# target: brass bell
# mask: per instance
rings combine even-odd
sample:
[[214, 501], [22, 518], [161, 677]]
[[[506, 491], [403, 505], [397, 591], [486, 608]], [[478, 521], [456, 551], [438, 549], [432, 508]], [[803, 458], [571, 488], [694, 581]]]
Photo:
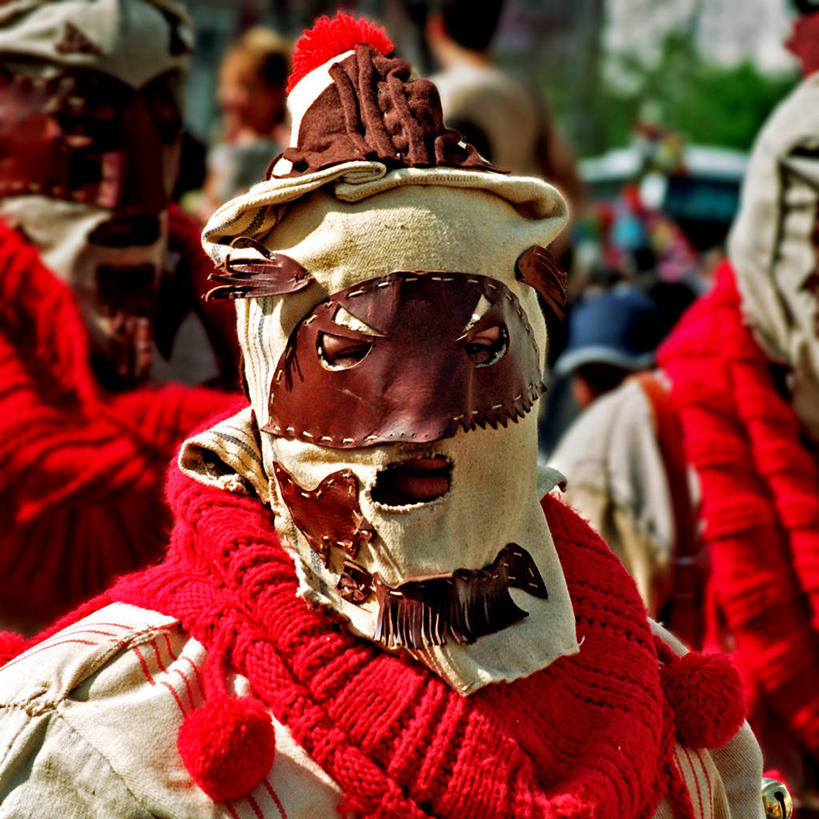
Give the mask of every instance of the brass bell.
[[793, 812], [793, 806], [791, 797], [785, 785], [777, 780], [763, 777], [762, 782], [762, 798], [766, 819], [791, 819]]

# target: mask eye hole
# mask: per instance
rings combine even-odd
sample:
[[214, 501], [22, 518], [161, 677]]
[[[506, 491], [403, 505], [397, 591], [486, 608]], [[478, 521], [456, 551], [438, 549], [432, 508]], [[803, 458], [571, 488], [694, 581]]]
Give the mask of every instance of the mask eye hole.
[[339, 336], [321, 332], [317, 339], [317, 353], [322, 366], [330, 370], [342, 370], [354, 367], [364, 359], [373, 346], [372, 342], [361, 339]]
[[464, 349], [476, 367], [487, 367], [493, 365], [502, 358], [508, 347], [508, 333], [504, 324], [495, 324], [471, 331], [464, 340]]

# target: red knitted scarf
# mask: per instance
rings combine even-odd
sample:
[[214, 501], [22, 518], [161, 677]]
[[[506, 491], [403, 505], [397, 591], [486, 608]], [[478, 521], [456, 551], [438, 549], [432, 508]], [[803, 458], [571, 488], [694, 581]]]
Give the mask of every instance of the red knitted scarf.
[[[0, 223], [0, 464], [0, 600], [10, 610], [45, 622], [106, 586], [115, 575], [143, 566], [166, 546], [171, 517], [162, 501], [165, 466], [186, 434], [213, 414], [235, 404], [238, 397], [212, 390], [172, 385], [109, 395], [98, 386], [88, 362], [88, 338], [71, 291], [41, 263], [38, 252], [14, 231]], [[181, 216], [172, 219], [179, 235]]]
[[680, 809], [679, 816], [690, 816], [690, 804], [672, 759], [674, 722], [661, 690], [656, 650], [636, 588], [596, 534], [569, 509], [549, 497], [543, 503], [562, 562], [576, 614], [581, 651], [515, 683], [491, 685], [464, 699], [420, 664], [354, 637], [326, 608], [312, 608], [296, 597], [297, 581], [292, 561], [278, 544], [269, 511], [254, 498], [238, 496], [194, 482], [176, 472], [171, 475], [169, 494], [176, 519], [169, 556], [163, 564], [122, 580], [112, 591], [72, 615], [72, 620], [112, 599], [154, 609], [179, 618], [183, 627], [209, 649], [209, 663], [235, 668], [249, 679], [253, 690], [344, 792], [347, 806], [363, 815], [386, 817], [649, 817], [665, 792]]
[[687, 457], [698, 473], [703, 493], [702, 515], [711, 565], [709, 596], [712, 601], [709, 629], [712, 644], [719, 638], [716, 614], [721, 617], [735, 645], [734, 657], [755, 705], [764, 702], [781, 720], [778, 731], [795, 734], [819, 760], [819, 477], [819, 465], [801, 438], [800, 425], [788, 402], [777, 393], [769, 363], [742, 322], [739, 297], [731, 267], [726, 263], [719, 271], [715, 290], [691, 309], [659, 352], [658, 361], [672, 382], [671, 395], [682, 424]]

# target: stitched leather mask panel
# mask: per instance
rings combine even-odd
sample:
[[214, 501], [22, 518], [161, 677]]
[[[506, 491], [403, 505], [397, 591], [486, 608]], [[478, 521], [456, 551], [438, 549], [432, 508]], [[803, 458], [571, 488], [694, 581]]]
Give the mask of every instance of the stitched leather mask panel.
[[307, 490], [300, 486], [280, 464], [274, 463], [274, 470], [283, 500], [292, 514], [294, 523], [306, 537], [312, 549], [320, 555], [325, 566], [328, 566], [329, 547], [339, 547], [354, 558], [361, 544], [371, 541], [375, 535], [375, 530], [362, 514], [358, 499], [358, 478], [348, 469], [337, 471], [326, 477], [315, 490]]
[[[543, 391], [537, 346], [530, 325], [515, 295], [503, 284], [487, 277], [453, 273], [397, 272], [340, 291], [321, 303], [295, 328], [278, 363], [272, 383], [266, 432], [289, 438], [296, 438], [339, 450], [396, 442], [430, 442], [453, 436], [458, 429], [504, 425], [525, 415]], [[342, 354], [335, 359], [331, 352], [341, 348]]]

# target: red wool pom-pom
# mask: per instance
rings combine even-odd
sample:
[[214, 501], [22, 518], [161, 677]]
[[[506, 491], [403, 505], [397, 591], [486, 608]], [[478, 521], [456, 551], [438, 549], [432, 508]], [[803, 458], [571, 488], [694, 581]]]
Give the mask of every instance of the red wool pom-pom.
[[661, 683], [666, 700], [674, 712], [676, 738], [682, 745], [692, 748], [718, 748], [730, 740], [740, 728], [746, 712], [742, 684], [737, 671], [727, 656], [720, 654], [705, 655], [698, 652], [691, 652], [672, 661], [661, 669]]
[[334, 18], [323, 16], [317, 19], [313, 27], [305, 32], [297, 42], [293, 54], [293, 69], [288, 82], [287, 93], [307, 74], [337, 55], [352, 49], [359, 44], [368, 44], [384, 55], [390, 54], [395, 48], [383, 28], [363, 18], [357, 19], [340, 11]]
[[26, 641], [24, 637], [17, 633], [9, 631], [2, 631], [0, 634], [0, 668], [23, 651]]
[[177, 745], [182, 761], [196, 783], [215, 801], [224, 802], [243, 797], [260, 784], [272, 767], [275, 751], [275, 735], [271, 719], [261, 702], [250, 697], [236, 699], [222, 696], [207, 701], [187, 716], [178, 732]]

